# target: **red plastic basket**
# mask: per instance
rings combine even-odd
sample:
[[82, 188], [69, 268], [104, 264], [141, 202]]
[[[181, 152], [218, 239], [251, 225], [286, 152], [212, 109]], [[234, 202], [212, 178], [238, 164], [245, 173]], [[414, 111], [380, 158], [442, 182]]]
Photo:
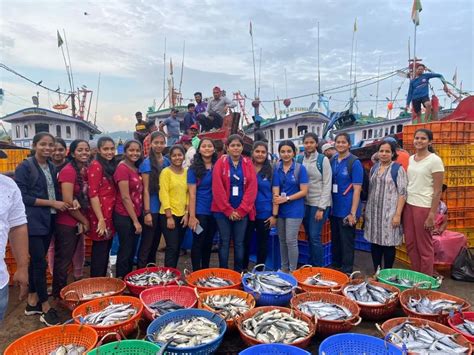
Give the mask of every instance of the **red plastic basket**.
[[177, 281], [181, 279], [181, 273], [178, 269], [169, 267], [159, 267], [153, 266], [155, 267], [147, 267], [135, 270], [131, 272], [125, 276], [124, 280], [127, 286], [131, 293], [137, 296], [144, 290], [153, 287], [160, 286], [158, 285], [142, 286], [138, 286], [131, 283], [127, 281], [129, 277], [134, 276], [132, 275], [142, 274], [147, 272], [168, 271], [174, 272], [177, 277], [175, 281], [168, 283], [168, 285], [176, 285]]
[[467, 320], [474, 321], [474, 312], [464, 312], [462, 313], [457, 313], [452, 317], [448, 318], [448, 323], [451, 328], [455, 331], [461, 334], [472, 343], [474, 343], [474, 336], [464, 332], [455, 327], [458, 325], [462, 323], [462, 318], [466, 319]]
[[[187, 284], [192, 287], [196, 287], [199, 293], [204, 292], [220, 289], [241, 289], [241, 274], [233, 270], [221, 268], [207, 268], [209, 269], [204, 269], [188, 273], [187, 270], [184, 271]], [[197, 281], [201, 278], [209, 277], [210, 276], [214, 276], [229, 280], [234, 284], [225, 287], [213, 288], [197, 286]]]

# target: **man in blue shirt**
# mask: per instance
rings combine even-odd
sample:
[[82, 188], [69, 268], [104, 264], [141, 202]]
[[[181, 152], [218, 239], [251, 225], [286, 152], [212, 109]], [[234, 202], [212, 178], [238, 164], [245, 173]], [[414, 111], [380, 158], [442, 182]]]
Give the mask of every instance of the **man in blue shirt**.
[[[159, 124], [159, 130], [163, 132], [167, 135], [167, 146], [171, 147], [172, 146], [179, 140], [180, 134], [180, 124], [177, 118], [177, 113], [178, 115], [179, 110], [175, 109], [173, 109], [172, 108], [170, 117], [169, 117], [164, 121]], [[167, 132], [168, 133], [164, 132], [164, 126], [167, 126]]]
[[407, 102], [406, 107], [408, 112], [410, 103], [412, 103], [413, 109], [416, 114], [416, 118], [420, 120], [421, 116], [421, 105], [425, 106], [425, 121], [429, 120], [431, 113], [432, 107], [429, 95], [429, 79], [434, 78], [440, 78], [444, 85], [444, 91], [449, 94], [449, 90], [445, 79], [441, 74], [433, 73], [424, 73], [426, 67], [422, 64], [418, 64], [416, 67], [416, 74], [415, 78], [410, 81], [409, 89], [407, 97]]
[[183, 129], [185, 134], [189, 134], [189, 130], [192, 125], [196, 122], [195, 113], [195, 104], [193, 103], [189, 103], [187, 106], [188, 110], [189, 111], [185, 114], [183, 122]]

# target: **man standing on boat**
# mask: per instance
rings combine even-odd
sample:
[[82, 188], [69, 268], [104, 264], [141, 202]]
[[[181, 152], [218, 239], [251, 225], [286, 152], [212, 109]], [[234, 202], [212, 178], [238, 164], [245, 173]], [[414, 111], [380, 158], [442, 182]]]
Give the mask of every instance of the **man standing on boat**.
[[421, 123], [421, 105], [425, 106], [425, 122], [429, 121], [432, 111], [432, 106], [429, 95], [429, 80], [432, 78], [438, 78], [444, 83], [444, 91], [449, 95], [449, 90], [445, 79], [441, 74], [433, 73], [424, 73], [426, 68], [425, 65], [420, 63], [416, 67], [416, 73], [415, 78], [411, 80], [407, 97], [407, 102], [406, 109], [409, 110], [410, 103], [412, 102], [413, 110], [416, 115], [413, 123], [417, 123], [418, 119]]
[[[164, 121], [159, 124], [159, 130], [163, 132], [167, 135], [167, 146], [171, 147], [175, 144], [176, 144], [179, 139], [180, 135], [180, 124], [177, 118], [177, 113], [178, 115], [179, 110], [173, 108], [171, 111], [171, 115]], [[167, 128], [167, 134], [163, 129], [166, 124]]]
[[201, 117], [200, 122], [202, 131], [209, 131], [213, 129], [219, 129], [222, 127], [223, 119], [228, 109], [236, 107], [236, 103], [235, 103], [230, 99], [222, 95], [221, 89], [217, 86], [213, 88], [213, 99], [209, 101], [207, 108], [206, 115]]
[[145, 121], [143, 121], [142, 114], [141, 112], [136, 112], [135, 116], [137, 121], [135, 125], [134, 139], [138, 140], [142, 144], [144, 139], [148, 133], [148, 130], [147, 130]]

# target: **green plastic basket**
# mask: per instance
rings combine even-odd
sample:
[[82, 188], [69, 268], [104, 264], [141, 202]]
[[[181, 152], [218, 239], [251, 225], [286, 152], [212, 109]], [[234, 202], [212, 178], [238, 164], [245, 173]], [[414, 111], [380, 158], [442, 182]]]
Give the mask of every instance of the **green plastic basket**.
[[401, 291], [412, 288], [413, 287], [403, 286], [387, 280], [393, 276], [397, 276], [400, 278], [408, 279], [418, 284], [416, 288], [425, 289], [438, 289], [441, 285], [441, 279], [437, 279], [422, 273], [404, 269], [385, 269], [378, 271], [375, 275], [378, 281], [397, 287]]
[[155, 355], [160, 350], [160, 346], [150, 342], [142, 340], [122, 340], [109, 343], [101, 346], [87, 353], [89, 355]]

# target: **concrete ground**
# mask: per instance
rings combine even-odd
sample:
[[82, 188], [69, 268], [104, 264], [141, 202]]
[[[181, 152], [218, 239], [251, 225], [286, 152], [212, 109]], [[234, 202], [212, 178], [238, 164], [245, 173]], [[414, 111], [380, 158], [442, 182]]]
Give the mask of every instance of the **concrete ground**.
[[[11, 286], [9, 295], [10, 299], [5, 321], [0, 328], [0, 352], [1, 354], [9, 343], [28, 333], [43, 327], [39, 320], [39, 316], [25, 316], [24, 313], [25, 302], [18, 301], [18, 289]], [[461, 282], [452, 280], [449, 276], [444, 279], [440, 291], [461, 297], [472, 304], [474, 303], [474, 288], [472, 283]], [[225, 334], [224, 340], [218, 351], [218, 354], [235, 354], [246, 348], [238, 333]], [[356, 251], [354, 270], [360, 270], [363, 275], [371, 275], [373, 272], [371, 262], [370, 254], [366, 252]], [[353, 332], [379, 336], [374, 323], [370, 321], [364, 321], [352, 330]], [[318, 348], [322, 340], [315, 336], [307, 350], [314, 354], [317, 354]], [[181, 257], [179, 267], [182, 271], [186, 267], [189, 271], [191, 267], [189, 252], [188, 255]], [[69, 319], [72, 314], [64, 308], [58, 306], [57, 308], [61, 319], [65, 321]], [[158, 265], [163, 265], [164, 254], [159, 252], [158, 255]], [[211, 265], [218, 265], [217, 258], [217, 253], [213, 253], [212, 258]], [[144, 337], [148, 323], [143, 322], [141, 327], [143, 330], [140, 337]], [[393, 317], [405, 316], [400, 308]], [[407, 268], [403, 264], [397, 263], [395, 267]], [[84, 270], [88, 273], [88, 267]]]

